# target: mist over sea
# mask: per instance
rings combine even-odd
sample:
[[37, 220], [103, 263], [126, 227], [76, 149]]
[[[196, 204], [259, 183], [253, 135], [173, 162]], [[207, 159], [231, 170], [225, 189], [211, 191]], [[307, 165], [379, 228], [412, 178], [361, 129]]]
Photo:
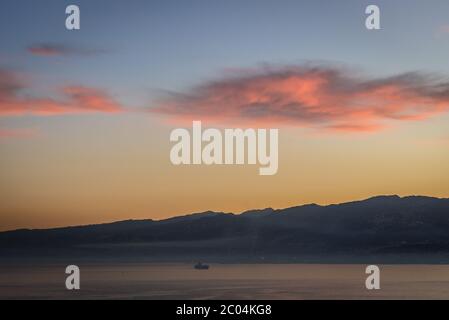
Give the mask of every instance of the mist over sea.
[[381, 290], [366, 290], [365, 285], [365, 265], [297, 264], [211, 264], [210, 270], [195, 270], [192, 264], [181, 263], [165, 264], [148, 263], [142, 264], [115, 264], [100, 263], [96, 264], [79, 265], [81, 272], [81, 290], [69, 291], [65, 289], [65, 265], [56, 264], [50, 265], [0, 265], [0, 299], [17, 299], [21, 298], [32, 299], [449, 299], [449, 265], [380, 265], [381, 275]]

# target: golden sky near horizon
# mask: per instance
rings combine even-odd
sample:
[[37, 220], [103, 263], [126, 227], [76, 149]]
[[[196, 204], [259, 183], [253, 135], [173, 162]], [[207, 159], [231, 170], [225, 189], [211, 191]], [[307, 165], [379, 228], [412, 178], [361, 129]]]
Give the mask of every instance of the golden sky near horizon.
[[[361, 199], [380, 194], [423, 195], [449, 198], [449, 116], [445, 115], [422, 122], [410, 122], [380, 132], [352, 134], [323, 134], [304, 129], [281, 128], [279, 132], [279, 170], [275, 176], [259, 176], [258, 165], [201, 166], [173, 166], [169, 159], [169, 150], [173, 144], [169, 140], [169, 134], [173, 127], [140, 115], [117, 118], [107, 115], [101, 125], [89, 131], [79, 132], [75, 124], [69, 124], [58, 134], [43, 132], [37, 137], [0, 145], [2, 156], [0, 160], [0, 192], [2, 196], [0, 207], [0, 229], [5, 230], [26, 227], [38, 228], [98, 223], [128, 219], [162, 219], [176, 215], [212, 210], [238, 213], [249, 209], [270, 207], [281, 208], [308, 203], [328, 204]], [[133, 125], [134, 131], [123, 129], [124, 121]]]

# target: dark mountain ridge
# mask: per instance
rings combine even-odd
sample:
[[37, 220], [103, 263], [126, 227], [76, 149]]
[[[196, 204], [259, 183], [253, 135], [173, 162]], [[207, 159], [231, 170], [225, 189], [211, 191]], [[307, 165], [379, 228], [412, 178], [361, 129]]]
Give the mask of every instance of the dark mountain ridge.
[[210, 211], [158, 221], [150, 220], [128, 220], [105, 224], [37, 230], [19, 230], [0, 233], [0, 259], [25, 258], [62, 258], [68, 256], [83, 258], [97, 258], [147, 260], [155, 261], [200, 259], [222, 261], [339, 261], [368, 260], [372, 257], [388, 257], [401, 262], [411, 260], [449, 262], [449, 199], [443, 199], [419, 196], [402, 197], [396, 196], [378, 196], [364, 200], [324, 206], [312, 204], [282, 209], [272, 209], [252, 210], [237, 214]]

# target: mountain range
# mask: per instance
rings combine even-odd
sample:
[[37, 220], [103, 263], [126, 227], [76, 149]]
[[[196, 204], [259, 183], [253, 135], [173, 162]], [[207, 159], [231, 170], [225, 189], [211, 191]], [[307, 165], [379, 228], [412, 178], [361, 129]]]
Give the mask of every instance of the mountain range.
[[312, 204], [280, 209], [253, 210], [238, 214], [208, 211], [159, 221], [149, 220], [129, 220], [112, 223], [94, 225], [34, 230], [24, 229], [0, 233], [0, 260], [6, 261], [25, 260], [47, 260], [56, 261], [69, 259], [76, 260], [153, 261], [158, 262], [179, 261], [242, 262], [303, 262], [326, 263], [382, 262], [401, 263], [449, 263], [449, 199], [418, 196], [401, 197], [397, 196], [378, 196], [364, 200], [324, 206]]

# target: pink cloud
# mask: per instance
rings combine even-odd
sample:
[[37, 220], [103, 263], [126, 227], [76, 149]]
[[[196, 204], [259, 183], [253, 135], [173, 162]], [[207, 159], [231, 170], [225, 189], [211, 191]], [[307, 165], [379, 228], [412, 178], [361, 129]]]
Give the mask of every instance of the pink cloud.
[[0, 127], [0, 141], [2, 140], [14, 138], [29, 138], [34, 137], [36, 136], [38, 132], [36, 130], [32, 129], [26, 129], [22, 128], [18, 129], [1, 129]]
[[446, 36], [449, 35], [449, 25], [443, 25], [439, 27], [435, 30], [434, 36], [437, 38], [441, 38]]
[[370, 79], [358, 77], [340, 69], [328, 67], [314, 67], [290, 66], [281, 68], [258, 70], [205, 83], [185, 94], [174, 94], [160, 101], [151, 111], [168, 116], [172, 120], [178, 121], [195, 119], [213, 121], [219, 123], [231, 123], [241, 122], [249, 125], [270, 124], [274, 126], [296, 126], [311, 127], [338, 132], [376, 132], [401, 121], [422, 120], [449, 110], [449, 83], [432, 76], [415, 73], [407, 73], [392, 77]]
[[60, 46], [48, 45], [35, 45], [28, 47], [28, 51], [32, 54], [42, 56], [55, 56], [62, 55], [66, 54], [67, 51], [65, 47]]
[[123, 107], [105, 92], [98, 89], [81, 86], [71, 86], [63, 88], [60, 93], [65, 97], [59, 100], [51, 98], [37, 98], [21, 97], [20, 92], [25, 88], [13, 73], [0, 70], [0, 116], [36, 115], [41, 116], [98, 112], [105, 113], [116, 113], [122, 111]]
[[55, 43], [37, 43], [39, 44], [34, 44], [28, 47], [27, 50], [30, 53], [37, 56], [42, 56], [46, 57], [57, 56], [82, 55], [83, 56], [104, 53], [104, 50], [93, 49], [91, 48], [76, 47]]

